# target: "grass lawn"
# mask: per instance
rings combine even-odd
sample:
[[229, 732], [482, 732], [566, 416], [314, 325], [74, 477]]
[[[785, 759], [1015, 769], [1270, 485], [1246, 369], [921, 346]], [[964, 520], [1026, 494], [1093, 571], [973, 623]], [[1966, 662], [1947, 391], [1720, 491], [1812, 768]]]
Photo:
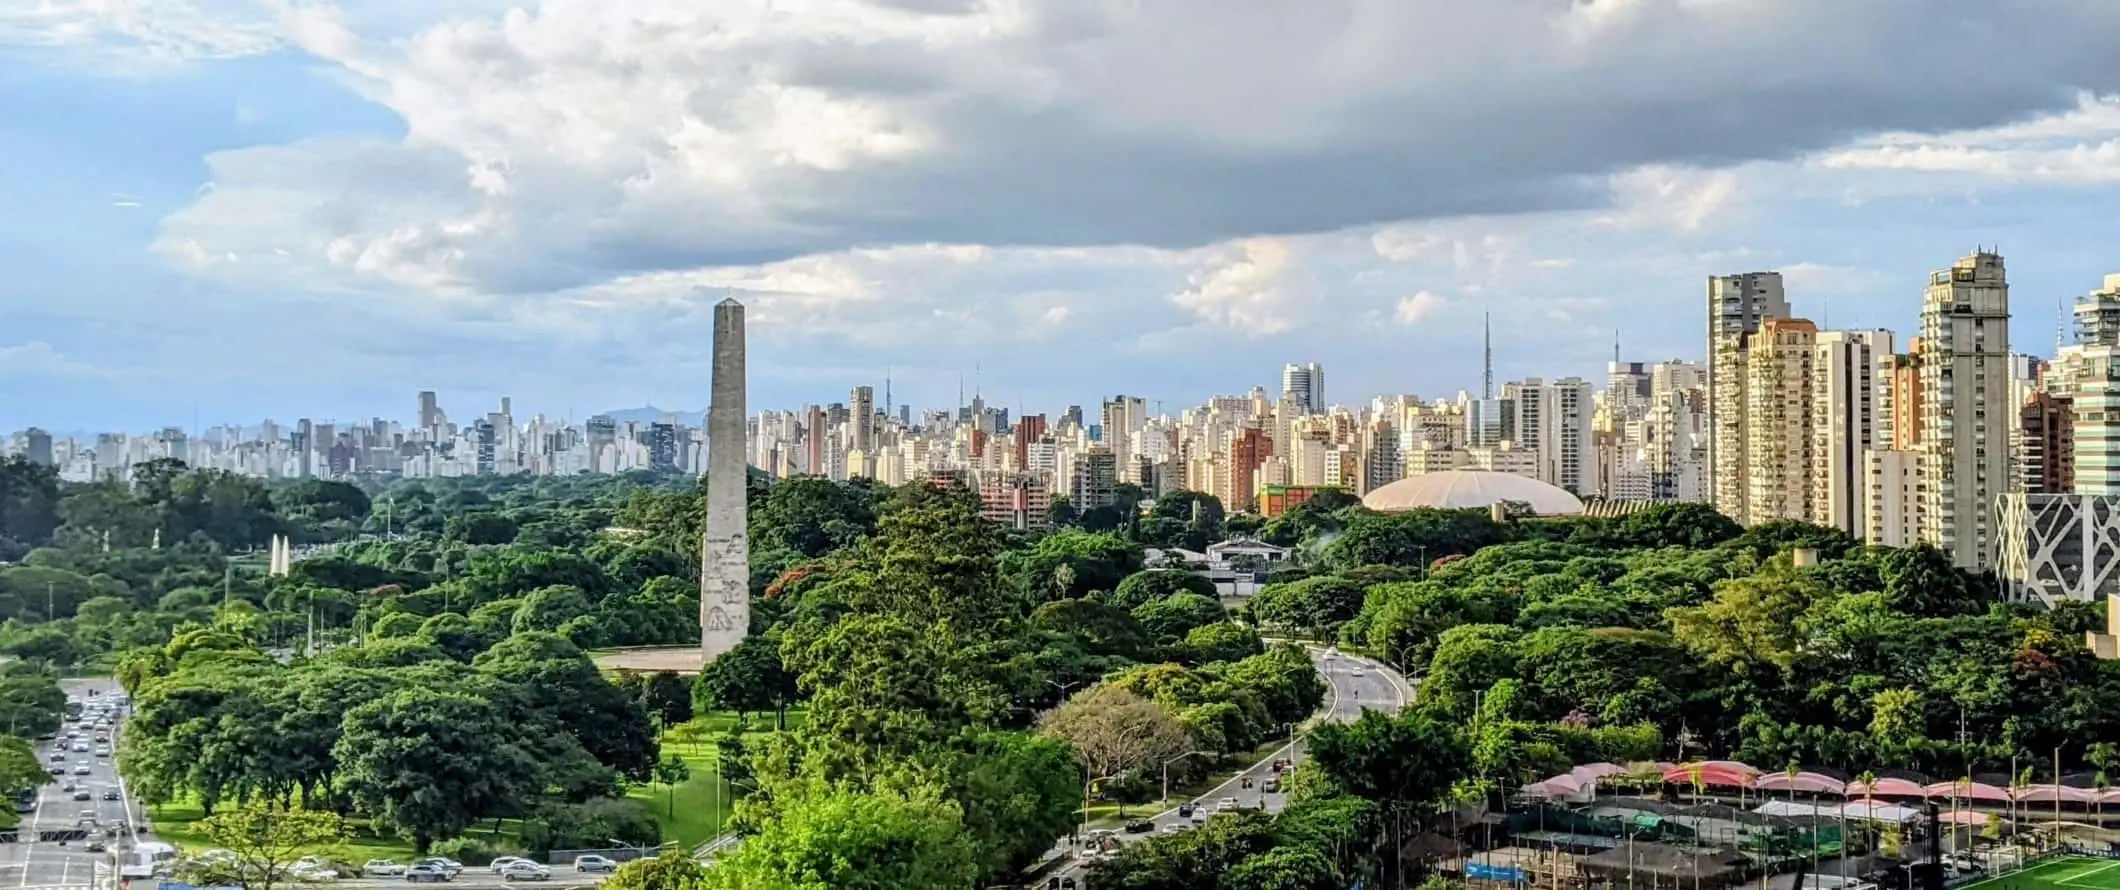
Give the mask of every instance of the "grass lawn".
[[2027, 869], [1995, 876], [1967, 886], [1964, 890], [2004, 890], [2120, 890], [2120, 861], [2065, 856], [2036, 863]]
[[[690, 771], [690, 779], [673, 788], [656, 783], [631, 787], [627, 797], [640, 801], [657, 818], [665, 842], [676, 842], [688, 848], [715, 837], [734, 806], [735, 795], [720, 776], [717, 750], [713, 740], [735, 729], [738, 717], [732, 712], [708, 712], [690, 722], [664, 731], [661, 750], [682, 757]], [[745, 742], [754, 745], [773, 733], [777, 724], [772, 714], [751, 715]], [[804, 714], [796, 709], [788, 714], [789, 729], [799, 726]]]

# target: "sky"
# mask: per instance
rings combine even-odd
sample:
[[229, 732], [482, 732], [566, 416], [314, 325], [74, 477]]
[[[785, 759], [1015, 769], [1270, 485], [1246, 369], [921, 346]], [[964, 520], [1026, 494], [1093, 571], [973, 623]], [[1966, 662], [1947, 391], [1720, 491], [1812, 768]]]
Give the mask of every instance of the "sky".
[[844, 400], [851, 385], [890, 383], [897, 403], [954, 406], [960, 383], [999, 406], [1049, 412], [1125, 392], [1175, 410], [1215, 394], [1275, 387], [1284, 362], [1321, 362], [1330, 401], [1357, 405], [1378, 392], [1440, 397], [1479, 387], [1481, 318], [1492, 315], [1497, 379], [1600, 375], [1616, 340], [1628, 361], [1702, 357], [1707, 276], [1782, 270], [1796, 312], [1825, 326], [1913, 331], [1926, 274], [1985, 244], [2009, 262], [2017, 350], [2050, 353], [2061, 306], [2120, 268], [2120, 2], [2104, 0], [361, 0], [0, 0], [0, 427], [76, 431], [412, 416], [419, 389], [466, 417], [512, 395], [518, 416], [574, 417], [641, 404], [694, 411], [706, 403], [710, 307], [730, 296], [747, 304], [753, 410]]

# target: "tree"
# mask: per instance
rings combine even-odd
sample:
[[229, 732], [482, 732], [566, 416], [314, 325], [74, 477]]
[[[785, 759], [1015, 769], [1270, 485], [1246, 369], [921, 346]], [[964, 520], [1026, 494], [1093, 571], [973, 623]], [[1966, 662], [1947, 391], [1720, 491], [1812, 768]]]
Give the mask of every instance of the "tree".
[[701, 671], [694, 684], [694, 708], [698, 711], [722, 709], [744, 713], [781, 712], [798, 694], [794, 677], [783, 668], [779, 639], [760, 636], [748, 636], [729, 652], [718, 657]]
[[1304, 630], [1314, 630], [1332, 633], [1359, 614], [1366, 596], [1366, 587], [1344, 577], [1327, 575], [1309, 578], [1287, 583], [1269, 584], [1251, 599], [1251, 613], [1260, 623]]
[[1188, 593], [1213, 600], [1220, 595], [1213, 583], [1200, 574], [1184, 569], [1152, 569], [1127, 575], [1108, 596], [1108, 601], [1123, 608], [1134, 610], [1171, 597]]
[[1393, 715], [1367, 710], [1354, 723], [1326, 723], [1310, 732], [1311, 760], [1333, 784], [1359, 797], [1384, 804], [1409, 805], [1423, 810], [1441, 803], [1450, 788], [1466, 774], [1472, 759], [1466, 739], [1451, 727], [1416, 709]]
[[41, 787], [54, 781], [51, 774], [39, 760], [29, 742], [22, 738], [14, 736], [0, 736], [0, 796], [12, 796]]
[[667, 796], [666, 817], [674, 818], [674, 792], [676, 787], [690, 779], [691, 773], [689, 766], [683, 758], [674, 753], [667, 754], [657, 765], [654, 773], [656, 781], [665, 786]]
[[634, 860], [621, 865], [602, 885], [610, 890], [707, 890], [706, 868], [684, 850], [669, 850], [654, 858]]
[[506, 723], [500, 710], [484, 699], [469, 694], [410, 688], [346, 711], [343, 734], [333, 748], [332, 756], [339, 765], [338, 784], [357, 810], [383, 827], [409, 837], [423, 855], [437, 839], [456, 836], [478, 819], [510, 812], [540, 783], [536, 763], [517, 741], [518, 731]]
[[0, 726], [4, 726], [7, 734], [22, 737], [40, 736], [55, 732], [61, 723], [67, 697], [53, 676], [26, 662], [16, 661], [0, 664]]
[[706, 871], [707, 886], [720, 890], [951, 890], [971, 887], [980, 875], [958, 806], [932, 787], [916, 787], [900, 793], [815, 789], [778, 803], [760, 831]]
[[1222, 622], [1227, 619], [1227, 613], [1218, 599], [1188, 592], [1150, 601], [1133, 609], [1132, 615], [1150, 634], [1159, 639], [1182, 639], [1193, 630]]
[[1161, 705], [1114, 686], [1101, 686], [1079, 694], [1041, 719], [1039, 732], [1068, 744], [1093, 778], [1112, 777], [1130, 770], [1152, 767], [1191, 748], [1191, 741], [1184, 727]]
[[222, 811], [192, 824], [192, 829], [214, 846], [235, 853], [235, 875], [248, 890], [269, 890], [289, 878], [287, 868], [307, 851], [337, 843], [345, 837], [344, 820], [336, 813], [278, 806], [262, 801], [253, 801], [241, 807]]

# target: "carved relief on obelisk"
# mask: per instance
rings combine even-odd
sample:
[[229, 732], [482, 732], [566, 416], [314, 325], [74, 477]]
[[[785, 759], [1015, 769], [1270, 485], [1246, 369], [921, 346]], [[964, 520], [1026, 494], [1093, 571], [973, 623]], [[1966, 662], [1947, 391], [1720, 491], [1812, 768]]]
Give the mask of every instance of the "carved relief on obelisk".
[[702, 544], [700, 597], [703, 663], [709, 663], [737, 646], [746, 636], [749, 624], [749, 576], [747, 524], [748, 445], [747, 441], [746, 356], [743, 305], [732, 299], [724, 299], [713, 312], [711, 396], [706, 418], [707, 477], [707, 513]]

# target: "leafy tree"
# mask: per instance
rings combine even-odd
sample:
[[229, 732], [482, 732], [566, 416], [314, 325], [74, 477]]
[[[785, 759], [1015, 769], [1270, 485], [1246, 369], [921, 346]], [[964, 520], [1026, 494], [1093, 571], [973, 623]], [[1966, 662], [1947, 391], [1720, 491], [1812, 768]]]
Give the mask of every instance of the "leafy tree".
[[336, 813], [277, 806], [260, 800], [220, 812], [192, 824], [192, 830], [216, 847], [234, 853], [234, 875], [246, 889], [269, 890], [292, 879], [287, 869], [306, 852], [340, 842], [346, 835], [343, 819]]
[[1315, 728], [1310, 735], [1311, 759], [1332, 784], [1366, 800], [1388, 805], [1409, 806], [1417, 810], [1431, 809], [1443, 802], [1450, 788], [1468, 773], [1472, 758], [1466, 739], [1454, 729], [1419, 710], [1408, 710], [1394, 716], [1367, 710], [1354, 723], [1328, 723]]
[[1345, 577], [1328, 575], [1309, 578], [1288, 583], [1269, 584], [1255, 595], [1249, 603], [1253, 617], [1265, 624], [1332, 633], [1359, 614], [1365, 599], [1366, 587]]
[[622, 864], [602, 885], [612, 890], [707, 890], [706, 868], [685, 851], [671, 850], [652, 858], [636, 860]]
[[1227, 618], [1227, 613], [1217, 599], [1188, 592], [1150, 601], [1133, 609], [1133, 616], [1149, 633], [1158, 638], [1183, 638], [1193, 630], [1222, 622]]
[[798, 696], [795, 678], [783, 668], [779, 641], [769, 637], [750, 636], [706, 666], [696, 679], [693, 692], [695, 709], [701, 711], [724, 709], [741, 713], [780, 712]]
[[682, 784], [690, 779], [691, 773], [688, 763], [676, 753], [667, 754], [657, 765], [654, 774], [655, 780], [666, 787], [666, 816], [674, 818], [674, 793], [677, 786]]
[[20, 737], [40, 736], [55, 732], [61, 723], [66, 697], [53, 676], [31, 664], [17, 661], [0, 664], [0, 723], [6, 726], [8, 735]]
[[535, 760], [517, 743], [517, 731], [506, 723], [503, 713], [485, 700], [467, 694], [409, 688], [346, 711], [343, 734], [332, 750], [339, 766], [338, 787], [351, 800], [356, 811], [411, 839], [423, 855], [437, 838], [456, 836], [478, 819], [508, 813], [539, 784]]
[[1175, 718], [1159, 704], [1117, 687], [1102, 686], [1078, 695], [1040, 720], [1040, 732], [1070, 746], [1092, 778], [1108, 777], [1155, 765], [1190, 748], [1190, 738]]
[[1079, 598], [1093, 591], [1114, 591], [1123, 579], [1141, 569], [1143, 561], [1141, 548], [1114, 535], [1068, 530], [1049, 535], [1027, 550], [1007, 553], [1002, 559], [1002, 570], [1020, 594], [1033, 603], [1061, 599]]
[[0, 795], [12, 796], [41, 787], [52, 782], [53, 778], [40, 761], [29, 742], [22, 738], [14, 736], [0, 736]]
[[1108, 601], [1123, 608], [1137, 610], [1152, 603], [1182, 594], [1190, 594], [1214, 600], [1219, 594], [1213, 583], [1200, 574], [1185, 569], [1152, 569], [1127, 575], [1108, 596]]
[[819, 790], [779, 803], [759, 832], [707, 870], [707, 886], [729, 890], [903, 890], [971, 887], [980, 874], [971, 845], [966, 842], [961, 810], [934, 788], [915, 788], [901, 794]]

